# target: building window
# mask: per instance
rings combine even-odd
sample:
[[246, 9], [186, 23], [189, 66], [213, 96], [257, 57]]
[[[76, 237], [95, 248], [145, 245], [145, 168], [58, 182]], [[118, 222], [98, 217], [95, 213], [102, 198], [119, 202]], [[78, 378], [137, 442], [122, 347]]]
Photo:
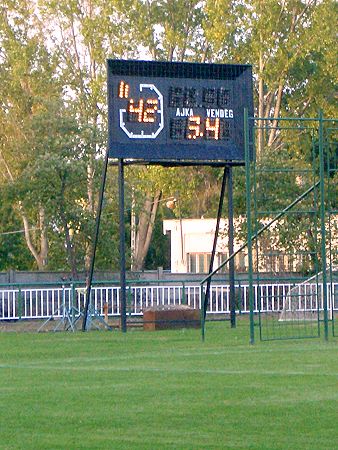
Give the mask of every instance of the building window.
[[[211, 257], [211, 253], [188, 253], [188, 273], [208, 273], [210, 265]], [[214, 268], [220, 267], [220, 264], [228, 258], [228, 253], [217, 253], [215, 257], [215, 261]], [[228, 272], [228, 263], [220, 269], [220, 273]]]
[[245, 258], [245, 253], [243, 252], [239, 252], [235, 257], [235, 269], [238, 271], [242, 271], [242, 272], [246, 271]]
[[292, 257], [292, 255], [282, 254], [278, 252], [271, 252], [266, 255], [265, 256], [265, 270], [268, 272], [280, 273], [288, 271], [292, 271], [292, 269], [294, 261]]
[[202, 273], [206, 272], [205, 267], [205, 255], [203, 254], [199, 254], [198, 257], [198, 268], [199, 268], [198, 272]]
[[209, 272], [209, 268], [211, 257], [211, 253], [189, 253], [188, 256], [188, 272], [191, 273], [207, 273]]
[[188, 254], [188, 272], [193, 273], [197, 273], [196, 255], [197, 254]]
[[[217, 266], [221, 265], [222, 262], [228, 259], [228, 254], [226, 253], [219, 253], [218, 256], [218, 264]], [[227, 263], [220, 269], [220, 273], [223, 273], [228, 272], [229, 268], [229, 263]]]

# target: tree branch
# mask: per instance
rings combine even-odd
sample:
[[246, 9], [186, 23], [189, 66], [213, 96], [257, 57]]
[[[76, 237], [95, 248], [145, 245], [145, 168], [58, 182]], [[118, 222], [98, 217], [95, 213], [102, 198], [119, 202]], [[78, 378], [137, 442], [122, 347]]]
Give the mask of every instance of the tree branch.
[[277, 118], [279, 117], [280, 113], [281, 104], [283, 92], [284, 84], [281, 80], [278, 87], [276, 102], [274, 110], [274, 119], [272, 123], [272, 127], [269, 134], [268, 144], [269, 148], [272, 144], [275, 138], [277, 130], [278, 122]]
[[4, 164], [6, 171], [8, 175], [8, 176], [13, 183], [14, 179], [14, 178], [12, 173], [7, 162], [6, 161], [3, 155], [2, 151], [0, 151], [0, 156]]
[[23, 211], [21, 207], [21, 215], [23, 222], [24, 229], [24, 233], [27, 245], [31, 253], [36, 261], [38, 265], [39, 268], [40, 266], [40, 259], [39, 255], [32, 242], [30, 232], [30, 228], [27, 216], [26, 215]]

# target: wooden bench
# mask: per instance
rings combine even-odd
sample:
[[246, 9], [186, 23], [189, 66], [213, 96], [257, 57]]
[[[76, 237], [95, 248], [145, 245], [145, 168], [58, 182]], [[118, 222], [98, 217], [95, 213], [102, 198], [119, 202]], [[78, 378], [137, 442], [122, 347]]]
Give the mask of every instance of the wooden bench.
[[200, 328], [201, 324], [200, 313], [200, 309], [194, 309], [186, 305], [165, 305], [161, 306], [147, 308], [143, 312], [143, 326], [144, 330], [149, 331], [185, 328]]

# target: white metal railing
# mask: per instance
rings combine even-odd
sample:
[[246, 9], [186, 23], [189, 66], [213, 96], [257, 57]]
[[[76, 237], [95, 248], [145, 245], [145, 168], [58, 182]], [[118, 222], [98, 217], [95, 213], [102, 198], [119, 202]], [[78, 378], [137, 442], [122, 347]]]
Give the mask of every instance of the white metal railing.
[[[61, 287], [0, 289], [0, 320], [30, 319], [54, 317], [60, 317], [73, 306], [79, 311], [84, 307], [85, 293], [82, 289], [67, 286]], [[186, 304], [194, 308], [201, 308], [202, 295], [200, 285], [188, 285], [178, 284], [176, 285], [141, 286], [133, 285], [127, 287], [127, 314], [134, 316], [142, 315], [144, 309], [152, 306]], [[280, 312], [287, 306], [287, 302], [291, 295], [298, 297], [299, 304], [297, 308], [302, 311], [323, 311], [323, 295], [317, 292], [317, 285], [308, 284], [305, 290], [303, 285], [301, 293], [297, 294], [296, 290], [298, 285], [291, 283], [283, 284], [262, 284], [254, 286], [254, 312]], [[103, 305], [108, 303], [108, 316], [118, 316], [120, 312], [120, 288], [116, 286], [92, 286], [91, 297], [92, 305], [98, 314], [103, 314]], [[229, 290], [229, 285], [211, 285], [208, 314], [226, 314], [230, 313]], [[248, 284], [237, 284], [235, 290], [237, 310], [246, 313], [250, 312], [249, 301]], [[338, 311], [338, 283], [327, 283], [328, 311]]]

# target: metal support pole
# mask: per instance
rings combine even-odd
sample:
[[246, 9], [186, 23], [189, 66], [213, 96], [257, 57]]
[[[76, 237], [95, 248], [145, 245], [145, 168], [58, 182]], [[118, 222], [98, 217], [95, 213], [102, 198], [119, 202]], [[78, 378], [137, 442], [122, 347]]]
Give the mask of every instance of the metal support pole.
[[[230, 165], [227, 169], [228, 181], [228, 241], [229, 255], [232, 255], [234, 251], [234, 222], [233, 199], [233, 179], [232, 168]], [[236, 312], [235, 289], [235, 262], [233, 257], [229, 262], [229, 283], [230, 305], [230, 316], [231, 328], [236, 328]]]
[[106, 177], [109, 157], [108, 156], [109, 153], [107, 148], [104, 163], [102, 173], [101, 183], [99, 195], [99, 200], [96, 215], [95, 232], [94, 236], [92, 253], [89, 272], [86, 281], [86, 296], [84, 310], [83, 314], [82, 331], [86, 331], [87, 319], [89, 306], [90, 302], [91, 290], [94, 268], [96, 252], [99, 233], [100, 221], [101, 217], [104, 194], [105, 185], [106, 181]]
[[327, 289], [326, 246], [326, 240], [325, 217], [325, 174], [324, 165], [323, 126], [323, 115], [321, 110], [319, 116], [319, 151], [320, 173], [320, 208], [321, 230], [321, 252], [322, 274], [322, 282], [323, 286], [322, 290], [323, 300], [324, 326], [324, 332], [325, 340], [328, 341], [328, 308]]
[[244, 114], [244, 134], [245, 156], [246, 187], [246, 196], [247, 218], [247, 235], [248, 257], [248, 267], [249, 289], [250, 320], [250, 344], [254, 344], [255, 341], [254, 336], [254, 314], [253, 309], [254, 301], [253, 278], [253, 268], [252, 245], [252, 235], [251, 212], [251, 192], [250, 163], [249, 131], [248, 120], [249, 122], [248, 111], [245, 107]]
[[136, 208], [135, 191], [134, 186], [132, 186], [131, 197], [131, 228], [130, 235], [131, 261], [131, 271], [135, 270], [134, 269], [136, 252], [136, 221], [135, 206]]
[[73, 283], [72, 282], [70, 286], [71, 288], [71, 319], [73, 324], [75, 320], [75, 312], [74, 308], [75, 308], [76, 293], [75, 284]]
[[[220, 196], [217, 217], [213, 245], [210, 262], [209, 269], [209, 275], [213, 271], [213, 267], [216, 250], [218, 234], [219, 234], [219, 228], [222, 211], [222, 208], [224, 200], [225, 189], [226, 185], [227, 173], [227, 168], [225, 166], [223, 176]], [[202, 338], [204, 342], [205, 336], [205, 326], [206, 314], [210, 293], [211, 276], [207, 281], [206, 291], [205, 294], [202, 305], [203, 305], [202, 314]], [[202, 286], [202, 292], [203, 290], [203, 284]]]
[[124, 206], [124, 166], [123, 159], [119, 159], [118, 163], [119, 177], [118, 175], [119, 197], [119, 222], [120, 252], [120, 325], [121, 331], [125, 333], [127, 331], [126, 310], [126, 270], [125, 247], [125, 235]]

